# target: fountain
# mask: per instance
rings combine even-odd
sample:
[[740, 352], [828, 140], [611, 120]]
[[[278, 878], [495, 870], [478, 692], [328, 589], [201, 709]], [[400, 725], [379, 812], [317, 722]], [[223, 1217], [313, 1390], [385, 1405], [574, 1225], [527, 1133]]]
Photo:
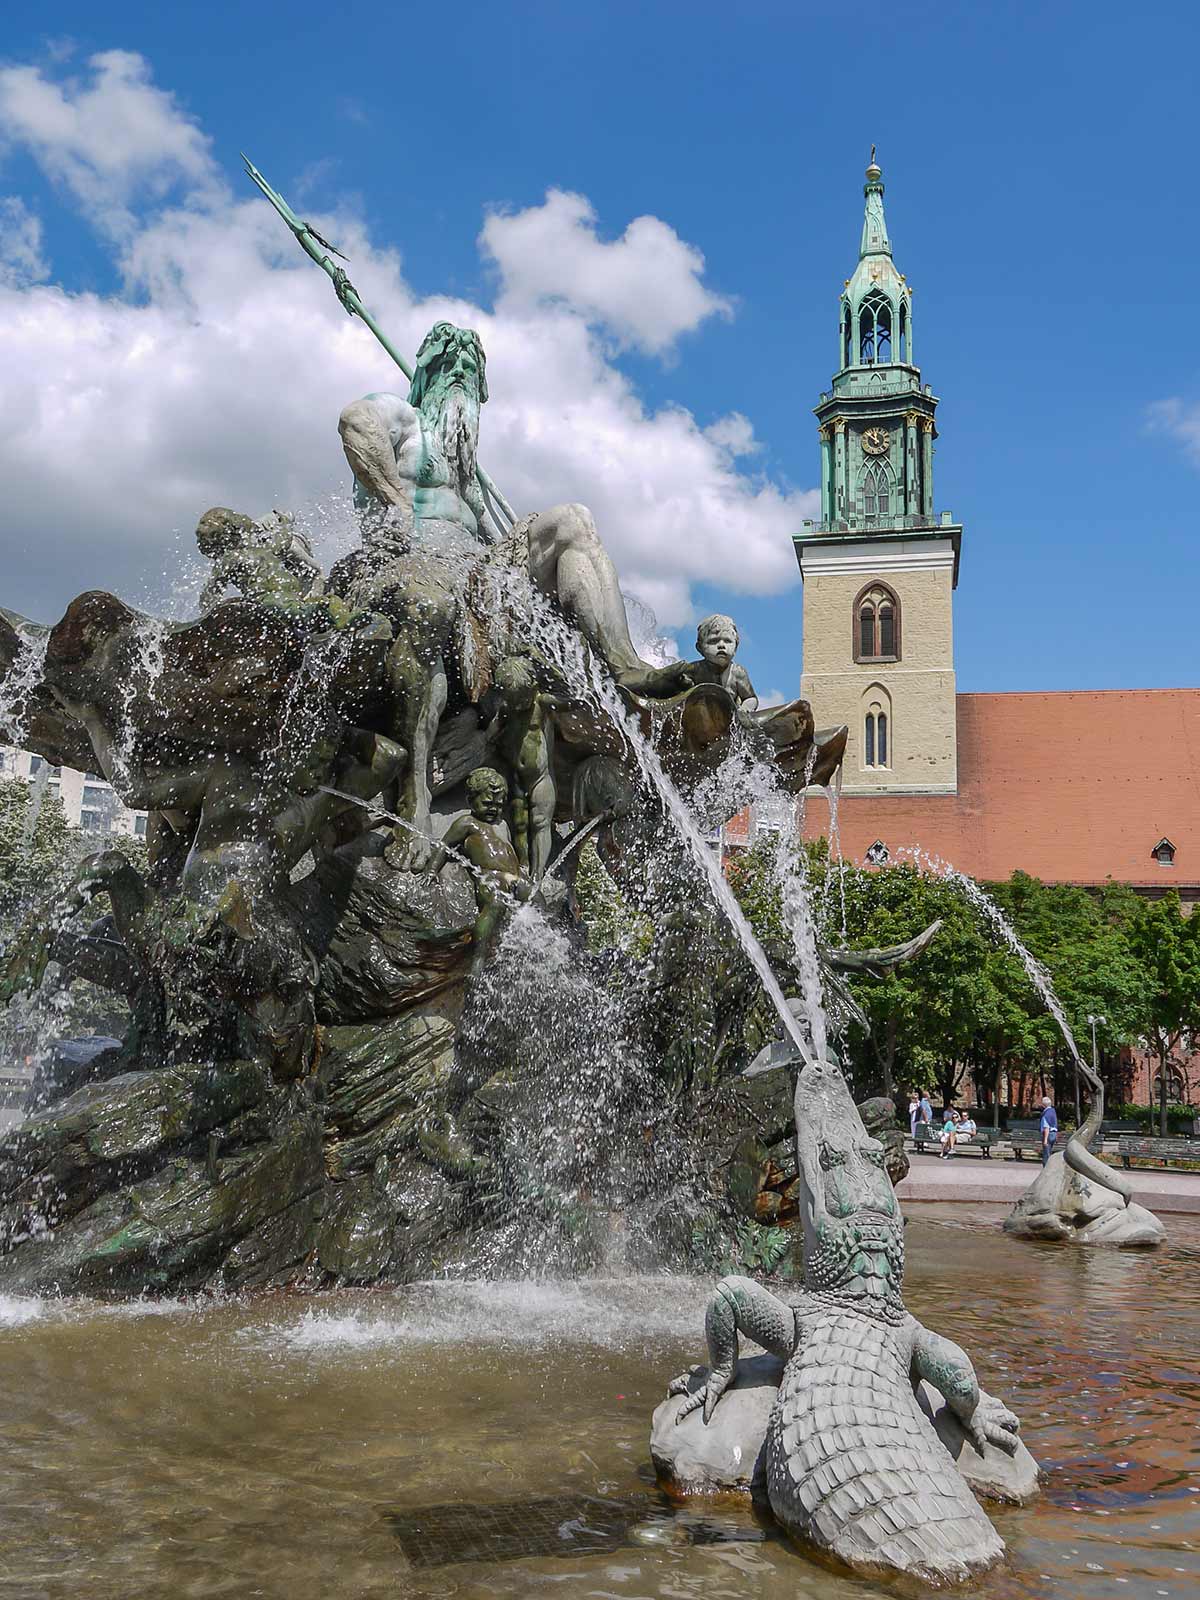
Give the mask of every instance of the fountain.
[[[519, 519], [476, 460], [479, 412], [487, 397], [486, 356], [475, 333], [439, 322], [418, 351], [407, 397], [374, 395], [345, 407], [339, 424], [361, 521], [362, 545], [324, 572], [296, 518], [211, 508], [198, 520], [197, 548], [210, 565], [196, 618], [165, 622], [100, 591], [78, 596], [53, 628], [0, 614], [0, 734], [54, 763], [102, 771], [127, 805], [148, 811], [146, 870], [114, 848], [87, 858], [30, 916], [7, 953], [0, 993], [20, 1005], [83, 977], [124, 997], [131, 1017], [121, 1045], [81, 1061], [0, 1152], [0, 1281], [10, 1290], [102, 1293], [394, 1281], [510, 1260], [531, 1267], [529, 1214], [551, 1211], [551, 1192], [576, 1219], [580, 1263], [604, 1251], [602, 1219], [639, 1198], [615, 1114], [605, 1128], [605, 1174], [575, 1140], [576, 1173], [560, 1150], [550, 1179], [529, 1174], [535, 1140], [515, 1134], [557, 1074], [593, 1085], [604, 1055], [612, 1104], [670, 1148], [670, 1116], [637, 1053], [560, 1040], [569, 1060], [551, 1060], [552, 974], [580, 944], [573, 885], [584, 835], [631, 893], [698, 903], [705, 885], [798, 1052], [811, 1049], [683, 796], [741, 740], [794, 790], [837, 771], [846, 730], [817, 731], [806, 703], [758, 711], [722, 637], [695, 662], [653, 667], [635, 653], [613, 567], [588, 512], [570, 504]], [[318, 242], [255, 174], [348, 305], [387, 341]], [[606, 1007], [587, 973], [557, 1001], [599, 1021]], [[539, 1015], [526, 972], [543, 965]], [[665, 1244], [635, 1236], [651, 1257]]]
[[[78, 596], [52, 628], [0, 611], [0, 735], [55, 763], [104, 771], [127, 805], [148, 811], [146, 870], [115, 849], [89, 857], [31, 911], [0, 972], [0, 994], [18, 1004], [83, 976], [126, 998], [130, 1021], [120, 1045], [86, 1054], [0, 1148], [0, 1305], [42, 1307], [61, 1291], [108, 1300], [281, 1286], [316, 1290], [691, 1266], [700, 1218], [725, 1226], [799, 1220], [802, 1243], [775, 1258], [781, 1294], [727, 1274], [709, 1310], [710, 1369], [680, 1378], [655, 1419], [654, 1460], [673, 1491], [750, 1488], [740, 1464], [761, 1456], [776, 1522], [796, 1541], [852, 1568], [956, 1582], [996, 1564], [1005, 1547], [974, 1493], [1023, 1503], [1036, 1492], [1037, 1467], [1018, 1440], [1016, 1416], [984, 1391], [963, 1348], [918, 1323], [902, 1303], [903, 1231], [884, 1146], [863, 1124], [828, 1039], [852, 1001], [837, 975], [916, 957], [937, 929], [892, 950], [830, 951], [818, 942], [798, 825], [782, 833], [775, 864], [799, 995], [790, 999], [730, 889], [698, 817], [736, 810], [735, 769], [777, 796], [825, 787], [834, 807], [846, 728], [820, 730], [807, 703], [758, 708], [727, 617], [705, 620], [696, 661], [651, 665], [635, 651], [614, 570], [591, 515], [576, 504], [519, 517], [476, 459], [487, 360], [476, 334], [441, 321], [408, 367], [396, 354], [321, 241], [250, 168], [297, 238], [410, 377], [408, 396], [370, 395], [343, 410], [339, 427], [355, 485], [362, 544], [324, 571], [295, 519], [207, 510], [196, 536], [211, 569], [197, 617], [167, 623], [100, 591]], [[660, 947], [645, 963], [587, 955], [575, 891], [584, 839], [631, 904], [659, 923]], [[749, 1420], [736, 1359], [739, 1329], [774, 1357]], [[737, 1035], [737, 1071], [712, 1084], [684, 1057], [702, 1032], [710, 1061]], [[727, 1458], [701, 1483], [687, 1467], [708, 1444]], [[792, 1163], [774, 1203], [763, 1172]], [[416, 1552], [420, 1520], [398, 1518]]]

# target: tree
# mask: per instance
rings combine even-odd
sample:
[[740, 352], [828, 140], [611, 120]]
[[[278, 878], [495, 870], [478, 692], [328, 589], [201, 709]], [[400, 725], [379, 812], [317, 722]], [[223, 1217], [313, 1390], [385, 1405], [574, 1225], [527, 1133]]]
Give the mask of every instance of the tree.
[[57, 791], [49, 787], [42, 788], [19, 777], [0, 781], [0, 941], [6, 941], [26, 904], [33, 898], [42, 896], [79, 852], [80, 831], [69, 826]]
[[1160, 1135], [1167, 1134], [1168, 1062], [1190, 1034], [1200, 1030], [1200, 918], [1184, 916], [1177, 891], [1172, 891], [1160, 900], [1140, 903], [1127, 929], [1130, 945], [1140, 962], [1147, 981], [1143, 1031], [1150, 1040], [1158, 1058]]

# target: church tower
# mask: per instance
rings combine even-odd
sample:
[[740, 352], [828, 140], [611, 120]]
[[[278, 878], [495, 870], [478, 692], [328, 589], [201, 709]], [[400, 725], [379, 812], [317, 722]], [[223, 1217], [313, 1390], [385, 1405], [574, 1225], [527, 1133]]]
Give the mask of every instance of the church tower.
[[873, 152], [866, 174], [864, 216], [858, 265], [841, 293], [838, 332], [838, 370], [816, 409], [821, 457], [821, 519], [794, 538], [804, 585], [802, 692], [822, 726], [845, 721], [849, 728], [842, 787], [848, 794], [932, 794], [957, 792], [955, 675], [953, 665], [953, 606], [962, 531], [947, 512], [935, 516], [932, 481], [936, 399], [915, 365], [911, 287], [895, 266], [884, 213], [882, 173]]

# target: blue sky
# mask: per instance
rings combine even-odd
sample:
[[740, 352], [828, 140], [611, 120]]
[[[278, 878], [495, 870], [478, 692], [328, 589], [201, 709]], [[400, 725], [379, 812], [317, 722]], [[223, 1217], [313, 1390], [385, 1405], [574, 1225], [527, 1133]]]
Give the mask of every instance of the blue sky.
[[[20, 491], [1, 509], [6, 604], [48, 618], [108, 570], [152, 593], [171, 533], [215, 498], [257, 493], [252, 445], [242, 425], [221, 494], [221, 428], [214, 423], [210, 461], [199, 442], [207, 417], [227, 416], [233, 401], [218, 386], [207, 412], [188, 408], [202, 359], [189, 352], [177, 391], [142, 419], [120, 389], [100, 396], [108, 433], [90, 420], [75, 426], [80, 397], [123, 364], [122, 341], [157, 328], [164, 362], [188, 318], [219, 323], [221, 286], [174, 288], [246, 198], [237, 160], [244, 147], [275, 184], [313, 213], [341, 218], [356, 261], [398, 328], [447, 294], [489, 311], [507, 308], [489, 374], [495, 399], [484, 414], [484, 460], [535, 497], [599, 499], [606, 533], [622, 517], [621, 475], [645, 506], [641, 524], [612, 540], [624, 577], [657, 607], [689, 649], [688, 616], [729, 609], [743, 630], [743, 658], [761, 690], [797, 690], [801, 599], [785, 531], [809, 511], [818, 443], [810, 407], [829, 384], [841, 280], [854, 268], [862, 205], [862, 169], [873, 141], [887, 180], [886, 207], [897, 263], [915, 286], [916, 342], [925, 381], [941, 396], [935, 499], [965, 524], [955, 655], [960, 689], [1168, 686], [1197, 681], [1193, 630], [1175, 625], [1163, 596], [1189, 591], [1199, 579], [1200, 377], [1190, 279], [1200, 242], [1192, 193], [1199, 25], [1196, 6], [946, 6], [915, 0], [885, 17], [810, 5], [59, 5], [6, 17], [0, 61], [13, 91], [51, 84], [75, 102], [96, 77], [97, 52], [139, 56], [144, 93], [168, 97], [180, 145], [158, 171], [134, 150], [100, 174], [49, 124], [0, 99], [0, 227], [30, 243], [38, 266], [11, 275], [4, 316], [30, 309], [17, 385], [0, 405], [4, 477]], [[234, 340], [247, 355], [232, 390], [264, 385], [264, 402], [291, 386], [316, 338], [298, 261], [275, 275]], [[586, 305], [514, 230], [478, 242], [488, 215], [532, 219], [551, 241], [574, 241], [605, 283]], [[275, 484], [290, 488], [287, 441], [312, 465], [314, 489], [344, 480], [331, 419], [353, 392], [330, 392], [312, 444], [298, 423], [270, 447]], [[664, 294], [668, 332], [656, 347], [637, 311], [636, 270]], [[731, 456], [704, 431], [733, 414], [749, 420], [755, 447]], [[326, 320], [330, 386], [364, 357]], [[73, 371], [73, 327], [109, 353], [56, 391], [54, 377]], [[573, 421], [571, 374], [611, 410]], [[708, 473], [704, 492], [678, 511], [677, 474]], [[547, 211], [547, 191], [585, 197], [592, 212]], [[546, 350], [581, 338], [539, 393]], [[602, 252], [641, 216], [663, 231]], [[178, 219], [191, 208], [214, 225], [197, 236]], [[163, 418], [186, 415], [187, 455]], [[573, 450], [556, 459], [551, 434], [575, 432]], [[516, 409], [542, 399], [538, 427]]]

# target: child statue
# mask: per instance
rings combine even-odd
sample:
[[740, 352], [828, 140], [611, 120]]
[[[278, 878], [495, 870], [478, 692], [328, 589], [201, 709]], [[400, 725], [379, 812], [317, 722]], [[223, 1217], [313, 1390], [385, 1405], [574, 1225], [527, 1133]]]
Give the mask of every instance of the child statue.
[[276, 511], [260, 521], [222, 507], [213, 507], [202, 516], [195, 532], [200, 553], [213, 563], [213, 571], [202, 591], [199, 607], [203, 613], [212, 610], [232, 588], [245, 598], [305, 619], [313, 630], [342, 630], [356, 617], [345, 599], [325, 593], [323, 575], [305, 537], [296, 529], [293, 517]]
[[486, 730], [514, 778], [510, 811], [515, 848], [523, 870], [539, 882], [547, 870], [553, 839], [553, 824], [557, 795], [552, 769], [555, 711], [568, 703], [564, 697], [540, 691], [533, 663], [525, 656], [509, 656], [500, 661], [495, 671], [494, 684], [499, 704]]
[[[472, 866], [477, 907], [471, 968], [472, 976], [479, 974], [490, 948], [503, 927], [513, 901], [526, 901], [534, 895], [536, 885], [524, 874], [503, 816], [508, 794], [508, 784], [503, 775], [491, 767], [474, 768], [465, 783], [470, 810], [454, 820], [433, 853], [428, 870], [437, 873], [453, 851], [460, 852]], [[395, 840], [385, 852], [385, 859], [392, 862]]]
[[697, 627], [696, 646], [701, 653], [701, 660], [686, 664], [686, 674], [692, 685], [715, 683], [726, 689], [738, 703], [739, 711], [749, 714], [757, 709], [758, 699], [748, 674], [734, 659], [740, 640], [739, 630], [731, 617], [721, 614], [713, 614], [703, 619]]

